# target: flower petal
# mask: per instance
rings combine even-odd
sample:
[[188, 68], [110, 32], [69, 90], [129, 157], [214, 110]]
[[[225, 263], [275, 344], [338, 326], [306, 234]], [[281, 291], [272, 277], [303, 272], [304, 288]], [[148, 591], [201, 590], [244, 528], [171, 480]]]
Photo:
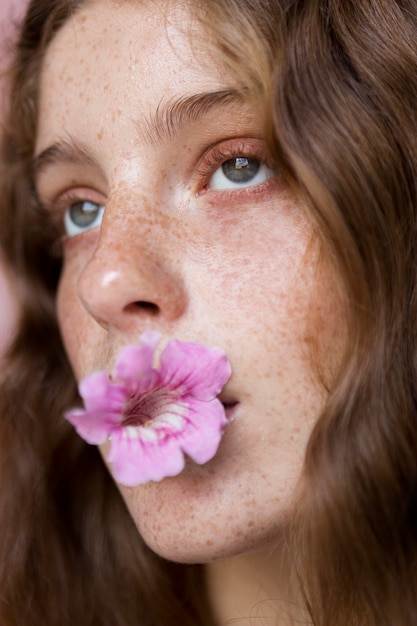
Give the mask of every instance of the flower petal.
[[87, 443], [97, 445], [104, 443], [109, 436], [119, 425], [120, 418], [118, 414], [84, 410], [82, 409], [74, 409], [66, 413], [65, 417], [75, 428], [77, 432]]
[[107, 413], [117, 412], [121, 412], [126, 396], [126, 391], [123, 386], [117, 384], [110, 381], [106, 372], [99, 371], [91, 374], [81, 381], [79, 385], [79, 392], [84, 401], [85, 406], [87, 411], [95, 411], [99, 412], [104, 411]]
[[198, 400], [192, 399], [189, 402], [189, 412], [187, 418], [187, 427], [182, 430], [180, 446], [183, 451], [198, 464], [204, 464], [213, 458], [216, 453], [222, 437], [223, 431], [227, 423], [224, 408], [220, 401], [216, 399], [209, 402], [202, 402]]
[[114, 376], [116, 380], [124, 381], [132, 392], [145, 392], [154, 387], [159, 377], [158, 372], [153, 369], [154, 354], [157, 346], [160, 340], [160, 333], [153, 331], [146, 331], [142, 336], [139, 345], [129, 345], [124, 348], [117, 360], [114, 372]]
[[[112, 437], [110, 453], [107, 460], [113, 464], [113, 473], [118, 482], [127, 486], [133, 486], [145, 483], [149, 481], [159, 481], [166, 477], [178, 475], [183, 470], [185, 462], [183, 454], [175, 440], [167, 436], [161, 436], [150, 428], [137, 427], [135, 428], [126, 428], [118, 432]], [[151, 431], [146, 434], [142, 431]]]
[[197, 344], [180, 342], [177, 339], [169, 342], [162, 353], [160, 362], [161, 382], [171, 389], [175, 389], [182, 395], [189, 394], [194, 397], [203, 400], [211, 400], [218, 395], [230, 376], [231, 372], [230, 365], [223, 351], [218, 348], [210, 348]]

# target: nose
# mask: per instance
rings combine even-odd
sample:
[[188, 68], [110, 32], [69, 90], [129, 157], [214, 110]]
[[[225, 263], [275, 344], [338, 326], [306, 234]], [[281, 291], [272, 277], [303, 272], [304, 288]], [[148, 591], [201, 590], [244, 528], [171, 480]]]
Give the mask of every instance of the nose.
[[151, 319], [158, 324], [169, 324], [183, 315], [187, 306], [186, 290], [179, 268], [178, 245], [170, 235], [170, 229], [165, 218], [165, 228], [148, 226], [144, 228], [142, 223], [136, 219], [124, 219], [122, 225], [108, 211], [100, 228], [96, 249], [81, 272], [78, 283], [78, 295], [83, 305], [96, 322], [107, 330], [136, 331], [139, 324]]

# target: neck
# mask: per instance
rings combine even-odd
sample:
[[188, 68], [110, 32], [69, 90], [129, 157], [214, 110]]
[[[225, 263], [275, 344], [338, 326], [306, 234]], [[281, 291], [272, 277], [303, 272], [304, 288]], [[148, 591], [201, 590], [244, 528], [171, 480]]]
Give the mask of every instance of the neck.
[[209, 598], [211, 602], [218, 626], [222, 626], [231, 623], [241, 626], [252, 624], [254, 619], [257, 623], [275, 626], [281, 626], [293, 623], [300, 619], [301, 609], [301, 602], [292, 588], [290, 569], [282, 549], [249, 554], [211, 563], [206, 566], [206, 572]]

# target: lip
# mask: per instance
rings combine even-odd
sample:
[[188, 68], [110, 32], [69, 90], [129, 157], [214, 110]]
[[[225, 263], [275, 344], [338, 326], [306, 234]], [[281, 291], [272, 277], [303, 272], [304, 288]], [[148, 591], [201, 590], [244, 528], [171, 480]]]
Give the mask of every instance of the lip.
[[231, 421], [235, 416], [239, 402], [237, 401], [227, 401], [229, 402], [222, 401], [222, 404], [224, 408], [227, 420], [227, 421]]

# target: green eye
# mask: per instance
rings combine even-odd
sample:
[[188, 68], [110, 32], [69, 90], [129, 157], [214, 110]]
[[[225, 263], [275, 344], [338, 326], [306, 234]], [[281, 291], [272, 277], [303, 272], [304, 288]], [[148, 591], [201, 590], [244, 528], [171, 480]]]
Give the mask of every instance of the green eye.
[[251, 182], [257, 174], [261, 165], [258, 160], [244, 157], [236, 157], [225, 162], [222, 166], [222, 171], [225, 177], [233, 183], [242, 184]]
[[68, 236], [74, 236], [100, 225], [104, 210], [104, 206], [90, 201], [80, 201], [74, 203], [69, 206], [65, 213], [64, 220], [65, 229]]
[[263, 183], [274, 175], [271, 169], [263, 163], [259, 159], [241, 156], [237, 156], [224, 162], [214, 173], [211, 178], [209, 186], [210, 190], [230, 190], [252, 186]]

